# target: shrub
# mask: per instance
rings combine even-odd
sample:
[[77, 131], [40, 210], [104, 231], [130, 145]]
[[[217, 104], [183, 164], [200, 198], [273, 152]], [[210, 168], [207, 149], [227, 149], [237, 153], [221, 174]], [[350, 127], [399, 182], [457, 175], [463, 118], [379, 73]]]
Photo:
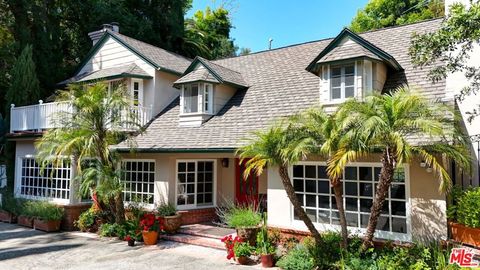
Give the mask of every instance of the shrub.
[[314, 260], [314, 264], [321, 269], [329, 269], [333, 267], [338, 261], [340, 257], [342, 251], [340, 246], [341, 238], [340, 234], [336, 232], [327, 232], [322, 234], [322, 244], [317, 246], [312, 238], [304, 238], [303, 244], [307, 249]]
[[162, 217], [175, 216], [177, 212], [175, 206], [170, 203], [161, 203], [157, 208], [157, 212], [158, 216]]
[[111, 224], [107, 223], [103, 224], [102, 224], [99, 229], [99, 235], [103, 237], [114, 237], [118, 236], [120, 238], [121, 235], [122, 237], [122, 238], [127, 235], [124, 225], [123, 225], [116, 223]]
[[453, 220], [457, 220], [457, 213], [458, 203], [461, 197], [465, 194], [465, 190], [463, 190], [463, 188], [459, 186], [453, 186], [448, 195], [448, 197], [447, 218]]
[[458, 200], [456, 210], [457, 220], [458, 222], [472, 228], [480, 228], [480, 188], [468, 189]]
[[2, 200], [0, 204], [0, 210], [3, 210], [10, 213], [14, 215], [19, 215], [21, 212], [24, 202], [24, 200], [16, 198], [10, 195], [2, 195]]
[[254, 251], [254, 247], [250, 246], [248, 242], [236, 242], [234, 245], [233, 250], [236, 257], [249, 257]]
[[75, 226], [76, 226], [82, 231], [93, 231], [96, 224], [97, 216], [97, 215], [96, 211], [93, 206], [86, 211], [80, 214], [79, 219], [74, 222]]
[[30, 217], [36, 218], [47, 221], [57, 221], [62, 219], [64, 212], [63, 208], [51, 203], [44, 201], [26, 201], [22, 208], [21, 214]]
[[240, 207], [235, 207], [228, 210], [225, 214], [225, 221], [228, 226], [234, 228], [241, 228], [258, 226], [261, 223], [262, 219], [261, 215], [253, 207], [245, 206], [238, 206]]
[[314, 269], [315, 266], [314, 259], [311, 255], [307, 247], [301, 244], [292, 249], [284, 256], [277, 262], [277, 266], [285, 270], [309, 270]]

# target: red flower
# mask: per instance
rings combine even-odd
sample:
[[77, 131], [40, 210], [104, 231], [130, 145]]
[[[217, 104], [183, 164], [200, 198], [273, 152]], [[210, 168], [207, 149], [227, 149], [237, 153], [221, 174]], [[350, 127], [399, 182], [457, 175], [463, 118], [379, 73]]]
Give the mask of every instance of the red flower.
[[129, 235], [125, 237], [126, 242], [127, 241], [131, 241], [132, 239]]

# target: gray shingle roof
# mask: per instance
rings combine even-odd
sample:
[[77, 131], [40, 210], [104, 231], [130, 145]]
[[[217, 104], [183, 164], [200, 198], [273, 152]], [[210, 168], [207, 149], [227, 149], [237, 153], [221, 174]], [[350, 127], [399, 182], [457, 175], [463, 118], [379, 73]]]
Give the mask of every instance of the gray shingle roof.
[[191, 60], [185, 57], [175, 53], [166, 50], [126, 36], [119, 33], [108, 30], [109, 34], [114, 36], [119, 39], [138, 52], [147, 58], [161, 68], [178, 74], [182, 74], [190, 64]]
[[[231, 84], [242, 87], [247, 87], [248, 85], [245, 81], [241, 73], [224, 66], [218, 64], [212, 61], [207, 60], [201, 57], [196, 57], [191, 64], [187, 69], [182, 77], [174, 83], [176, 85], [188, 82], [191, 82], [201, 80], [206, 80], [202, 78], [210, 79], [210, 81], [215, 81], [212, 78], [221, 83], [226, 83]], [[195, 70], [194, 68], [199, 65], [202, 65], [208, 73], [208, 74], [201, 70]]]
[[107, 79], [115, 77], [134, 77], [149, 78], [153, 78], [149, 74], [135, 64], [128, 64], [130, 65], [119, 66], [97, 70], [91, 72], [83, 73], [59, 83], [60, 84], [67, 84], [77, 82], [84, 82], [97, 80], [102, 79]]
[[367, 57], [381, 61], [381, 59], [376, 55], [364, 47], [357, 43], [353, 43], [351, 44], [345, 44], [341, 46], [336, 47], [329, 52], [320, 59], [317, 63], [325, 63], [335, 61], [355, 58], [360, 57]]
[[[235, 148], [242, 145], [242, 138], [249, 136], [250, 132], [266, 127], [280, 117], [284, 117], [308, 108], [319, 103], [319, 78], [305, 69], [333, 39], [325, 39], [317, 41], [236, 57], [213, 61], [215, 63], [241, 73], [249, 86], [248, 89], [240, 90], [233, 96], [219, 113], [199, 127], [179, 127], [179, 103], [178, 98], [155, 118], [145, 132], [136, 138], [136, 148], [140, 151], [156, 151], [182, 149], [210, 149]], [[434, 83], [428, 78], [429, 68], [418, 69], [413, 67], [408, 52], [411, 37], [413, 33], [422, 33], [435, 30], [440, 26], [441, 19], [437, 19], [408, 25], [388, 28], [364, 33], [359, 35], [394, 57], [404, 69], [399, 71], [389, 70], [388, 76], [384, 91], [406, 84], [420, 89], [422, 94], [429, 98], [443, 98], [445, 94], [445, 81], [439, 81]], [[120, 148], [126, 148], [126, 144], [119, 144]]]

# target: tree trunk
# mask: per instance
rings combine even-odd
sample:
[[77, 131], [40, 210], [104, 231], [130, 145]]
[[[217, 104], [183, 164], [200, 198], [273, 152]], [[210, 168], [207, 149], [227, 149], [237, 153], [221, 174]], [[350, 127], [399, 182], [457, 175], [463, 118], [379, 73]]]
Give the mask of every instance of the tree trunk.
[[364, 251], [369, 248], [373, 246], [373, 239], [376, 228], [377, 227], [378, 219], [381, 213], [383, 205], [388, 194], [389, 188], [393, 179], [395, 166], [395, 158], [387, 151], [383, 154], [382, 161], [382, 168], [380, 173], [379, 182], [371, 210], [368, 224], [367, 228], [362, 245], [362, 250]]
[[288, 174], [288, 167], [285, 165], [279, 165], [279, 174], [286, 192], [288, 197], [292, 204], [295, 212], [297, 215], [305, 224], [315, 240], [316, 245], [320, 245], [322, 242], [322, 238], [320, 234], [315, 227], [313, 223], [307, 215], [297, 198], [295, 191]]
[[125, 212], [124, 205], [122, 197], [122, 192], [117, 192], [115, 196], [115, 210], [116, 208], [115, 215], [115, 220], [117, 224], [123, 224], [125, 221]]
[[343, 201], [343, 193], [342, 182], [338, 179], [330, 179], [333, 190], [334, 191], [337, 208], [339, 212], [341, 231], [342, 240], [341, 245], [342, 248], [346, 249], [348, 244], [348, 236], [347, 225], [344, 206]]

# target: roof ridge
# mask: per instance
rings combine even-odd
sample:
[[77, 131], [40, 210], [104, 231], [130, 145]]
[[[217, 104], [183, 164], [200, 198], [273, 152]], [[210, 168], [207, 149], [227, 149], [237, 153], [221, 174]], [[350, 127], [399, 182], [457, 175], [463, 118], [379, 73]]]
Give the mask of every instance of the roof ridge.
[[[221, 58], [213, 60], [214, 62], [222, 60], [239, 58], [257, 54], [266, 53], [283, 49], [285, 49], [293, 47], [305, 45], [307, 44], [320, 42], [332, 39], [332, 40], [336, 37], [327, 37], [329, 38], [324, 38], [316, 40], [309, 41], [293, 44], [287, 45], [280, 47], [272, 49], [268, 49], [250, 53], [251, 54], [233, 56], [229, 57]], [[371, 30], [359, 33], [355, 33], [358, 35], [361, 35], [369, 33], [382, 31], [387, 30], [394, 28], [406, 27], [411, 25], [425, 23], [433, 21], [438, 20], [444, 19], [444, 17], [440, 17], [438, 18], [434, 18], [416, 22], [400, 25], [390, 26], [378, 29]], [[341, 29], [347, 28], [348, 29], [349, 28], [345, 27]]]
[[108, 32], [111, 34], [119, 36], [128, 38], [134, 40], [143, 44], [154, 48], [159, 49], [168, 53], [185, 59], [185, 60], [192, 61], [192, 59], [178, 53], [173, 52], [165, 49], [158, 46], [153, 45], [135, 38], [129, 36], [116, 32], [107, 29], [107, 33]]
[[211, 64], [218, 66], [222, 68], [224, 68], [243, 76], [241, 72], [235, 70], [220, 64], [216, 63], [212, 60], [209, 60], [199, 56], [200, 61], [204, 60]]

